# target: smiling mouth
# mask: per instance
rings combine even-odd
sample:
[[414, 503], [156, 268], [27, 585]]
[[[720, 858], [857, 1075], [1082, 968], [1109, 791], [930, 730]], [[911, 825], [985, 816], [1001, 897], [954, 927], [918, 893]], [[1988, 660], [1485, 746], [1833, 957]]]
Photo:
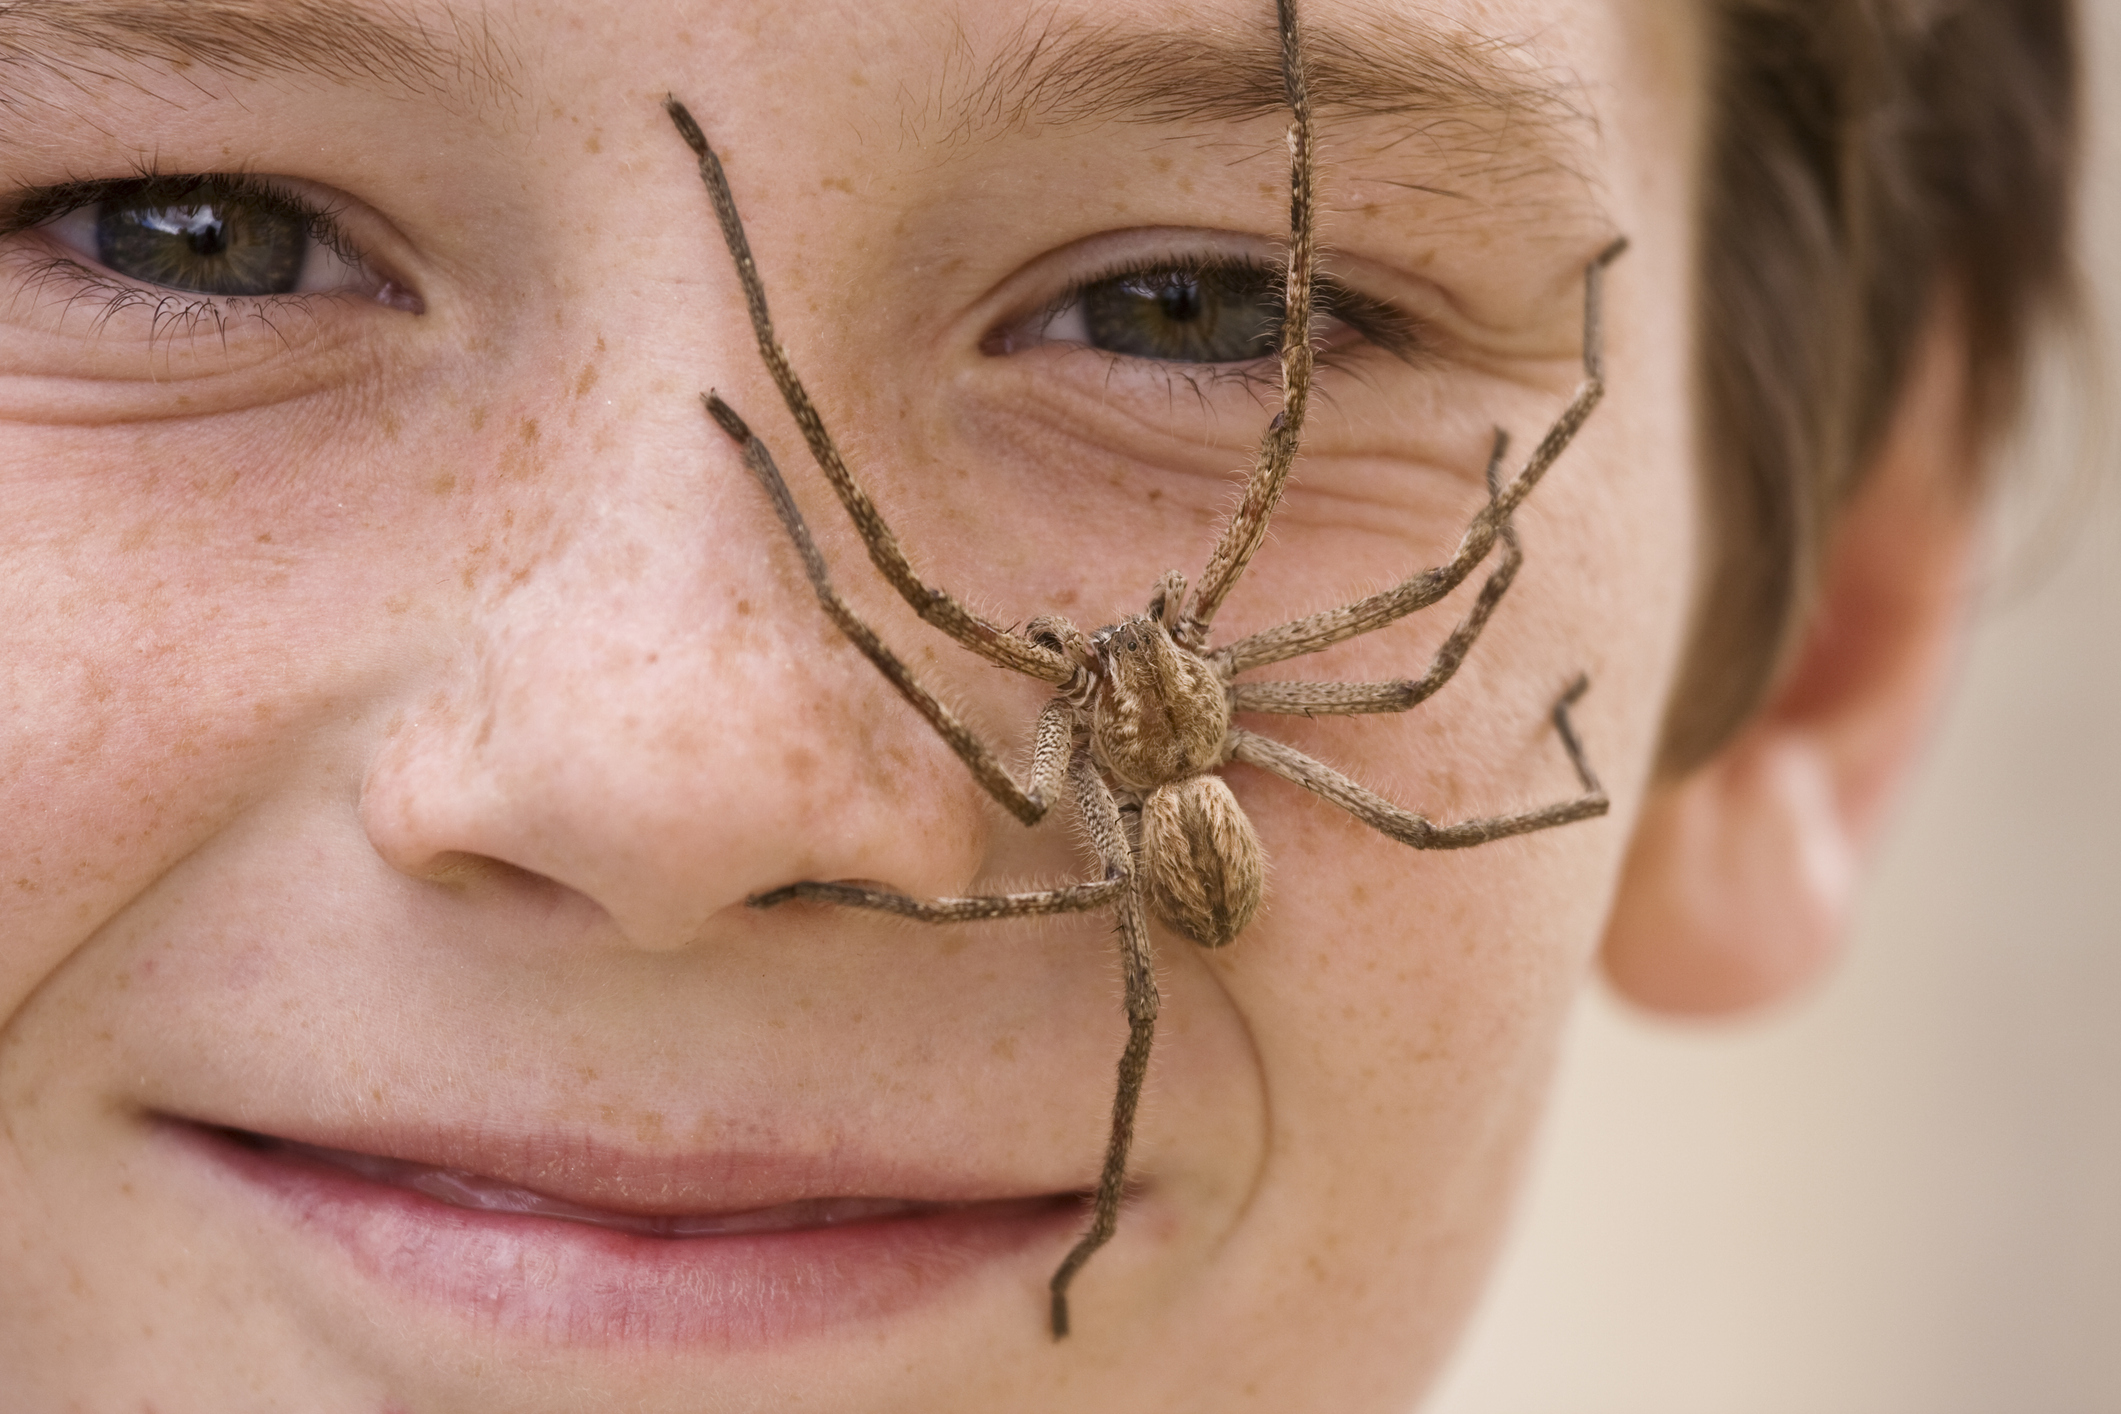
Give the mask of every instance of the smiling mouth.
[[[417, 1193], [456, 1208], [475, 1212], [544, 1217], [642, 1236], [675, 1239], [738, 1235], [761, 1235], [921, 1217], [998, 1205], [926, 1201], [883, 1197], [838, 1197], [812, 1198], [735, 1211], [704, 1213], [631, 1213], [588, 1206], [466, 1170], [302, 1143], [243, 1130], [219, 1129], [219, 1136], [257, 1154], [324, 1166], [379, 1185]], [[1057, 1195], [999, 1206], [1022, 1206], [1028, 1214], [1068, 1200]]]
[[[189, 1153], [279, 1214], [310, 1253], [340, 1253], [303, 1279], [331, 1286], [341, 1260], [370, 1295], [425, 1308], [435, 1320], [505, 1331], [540, 1346], [754, 1347], [887, 1318], [945, 1298], [986, 1306], [1012, 1290], [1031, 1312], [1044, 1297], [1039, 1271], [1081, 1223], [1085, 1208], [1082, 1192], [996, 1192], [932, 1170], [897, 1170], [888, 1162], [819, 1166], [752, 1155], [694, 1157], [671, 1166], [653, 1157], [590, 1151], [568, 1138], [518, 1147], [474, 1129], [437, 1139], [393, 1135], [385, 1143], [424, 1154], [421, 1159], [336, 1147], [165, 1114], [159, 1122], [175, 1153]], [[902, 1183], [920, 1196], [890, 1196]]]
[[1081, 1204], [1082, 1194], [1049, 1194], [1011, 1200], [945, 1201], [863, 1196], [818, 1197], [732, 1210], [707, 1212], [630, 1212], [582, 1204], [502, 1179], [464, 1169], [306, 1143], [235, 1128], [207, 1126], [206, 1133], [256, 1155], [280, 1162], [332, 1170], [375, 1185], [418, 1194], [468, 1212], [546, 1218], [644, 1237], [672, 1239], [767, 1235], [940, 1216], [973, 1211], [992, 1217], [1030, 1217]]

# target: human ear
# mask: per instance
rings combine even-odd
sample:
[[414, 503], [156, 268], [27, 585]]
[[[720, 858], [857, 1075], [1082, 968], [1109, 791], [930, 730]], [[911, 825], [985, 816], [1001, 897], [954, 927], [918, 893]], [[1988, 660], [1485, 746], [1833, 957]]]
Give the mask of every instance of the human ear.
[[1978, 440], [1967, 415], [1965, 328], [1946, 299], [1922, 342], [1865, 484], [1848, 508], [1829, 547], [1817, 601], [1800, 647], [1766, 707], [1707, 763], [1653, 788], [1633, 841], [1602, 950], [1603, 967], [1621, 994], [1654, 1011], [1685, 1015], [1730, 1014], [1778, 1000], [1816, 978], [1838, 954], [1862, 873], [1897, 789], [1911, 767], [1952, 663], [1966, 607], [1978, 512], [1972, 474]]

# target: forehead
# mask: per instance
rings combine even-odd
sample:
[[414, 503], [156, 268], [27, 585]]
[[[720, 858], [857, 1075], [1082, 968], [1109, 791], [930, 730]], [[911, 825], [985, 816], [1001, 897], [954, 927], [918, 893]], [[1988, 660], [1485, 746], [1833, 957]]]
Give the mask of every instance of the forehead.
[[[116, 86], [192, 109], [234, 93], [226, 121], [261, 88], [326, 90], [338, 111], [381, 97], [393, 115], [446, 110], [452, 137], [544, 141], [556, 119], [635, 122], [667, 91], [685, 90], [730, 124], [753, 122], [783, 150], [854, 155], [876, 172], [1014, 163], [1033, 151], [1042, 165], [1125, 152], [1146, 181], [1169, 160], [1213, 164], [1219, 142], [1232, 170], [1272, 152], [1286, 118], [1272, 7], [1266, 0], [961, 0], [875, 0], [858, 8], [755, 3], [391, 4], [344, 0], [197, 0], [25, 0], [0, 10], [0, 64], [12, 93], [0, 110], [0, 140], [34, 146], [38, 132], [97, 118], [94, 102]], [[1643, 218], [1612, 201], [1615, 151], [1652, 147], [1628, 166], [1662, 168], [1661, 195], [1684, 191], [1668, 174], [1692, 149], [1695, 7], [1687, 0], [1310, 0], [1301, 7], [1313, 101], [1336, 175], [1327, 202], [1438, 233], [1513, 230], [1578, 245], [1586, 228], [1639, 228]]]
[[[936, 141], [967, 140], [986, 127], [1105, 120], [1176, 121], [1254, 117], [1281, 112], [1283, 101], [1271, 6], [1239, 3], [1046, 3], [1042, 0], [973, 0], [957, 5], [880, 0], [859, 12], [740, 3], [672, 8], [623, 2], [491, 8], [475, 2], [375, 5], [352, 0], [211, 0], [172, 6], [164, 0], [23, 0], [0, 11], [0, 62], [17, 81], [77, 86], [113, 76], [113, 63], [214, 71], [236, 78], [303, 77], [511, 107], [533, 98], [537, 68], [554, 68], [554, 38], [594, 29], [603, 40], [587, 58], [647, 39], [680, 53], [703, 34], [750, 38], [759, 51], [748, 61], [780, 72], [813, 70], [827, 58], [855, 57], [880, 70], [930, 70], [928, 82], [863, 96], [903, 105], [907, 121]], [[1623, 10], [1657, 9], [1657, 26], [1669, 31], [1686, 10], [1655, 0], [1620, 4], [1346, 3], [1316, 0], [1303, 10], [1314, 99], [1321, 113], [1400, 119], [1434, 137], [1437, 119], [1509, 120], [1513, 141], [1539, 145], [1583, 138], [1594, 124], [1583, 95], [1584, 38], [1629, 20]], [[807, 102], [830, 101], [856, 77], [837, 73], [803, 92]], [[771, 42], [797, 33], [806, 42], [791, 51]]]

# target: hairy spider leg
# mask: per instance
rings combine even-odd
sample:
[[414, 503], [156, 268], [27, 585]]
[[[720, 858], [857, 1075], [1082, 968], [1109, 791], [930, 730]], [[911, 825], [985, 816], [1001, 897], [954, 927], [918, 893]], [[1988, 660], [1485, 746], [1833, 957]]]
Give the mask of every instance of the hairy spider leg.
[[1048, 890], [1001, 895], [924, 899], [859, 885], [801, 882], [752, 897], [749, 905], [762, 908], [799, 900], [879, 911], [928, 922], [948, 923], [1086, 911], [1115, 906], [1129, 1038], [1119, 1063], [1108, 1143], [1093, 1201], [1090, 1225], [1053, 1274], [1050, 1284], [1050, 1324], [1055, 1340], [1070, 1333], [1067, 1289], [1090, 1256], [1113, 1237], [1124, 1195], [1128, 1158], [1160, 1005], [1138, 863], [1115, 799], [1085, 748], [1070, 757], [1069, 772], [1080, 819], [1105, 871], [1104, 879]]
[[1288, 133], [1290, 156], [1290, 234], [1279, 345], [1283, 405], [1263, 433], [1243, 496], [1226, 524], [1194, 589], [1175, 636], [1194, 649], [1205, 646], [1214, 615], [1263, 542], [1298, 452], [1312, 378], [1314, 355], [1311, 325], [1315, 244], [1314, 135], [1294, 0], [1277, 0], [1277, 20], [1284, 87], [1292, 118]]
[[744, 294], [759, 353], [816, 461], [853, 522], [876, 568], [923, 620], [940, 629], [968, 649], [998, 665], [1058, 685], [1068, 681], [1075, 667], [1059, 654], [1029, 642], [972, 612], [947, 592], [922, 581], [886, 521], [845, 464], [827, 428], [774, 332], [763, 286], [722, 164], [689, 111], [673, 97], [666, 96], [665, 108], [686, 143], [695, 154]]
[[1363, 823], [1400, 842], [1419, 849], [1465, 848], [1600, 816], [1608, 812], [1609, 799], [1590, 766], [1568, 711], [1588, 688], [1588, 678], [1579, 676], [1553, 707], [1552, 719], [1585, 793], [1574, 798], [1534, 810], [1443, 825], [1406, 810], [1293, 747], [1247, 731], [1233, 729], [1230, 735], [1231, 757], [1291, 781], [1349, 812]]
[[1129, 1037], [1118, 1066], [1107, 1148], [1094, 1198], [1091, 1224], [1050, 1278], [1050, 1328], [1055, 1341], [1067, 1337], [1070, 1327], [1067, 1290], [1082, 1266], [1116, 1231], [1138, 1106], [1147, 1070], [1160, 1003], [1138, 858], [1110, 789], [1086, 749], [1078, 755], [1072, 774], [1079, 809], [1092, 844], [1108, 874], [1118, 874], [1126, 884], [1117, 901], [1117, 927]]
[[1347, 605], [1274, 627], [1214, 650], [1208, 656], [1227, 676], [1320, 651], [1349, 638], [1368, 633], [1441, 600], [1460, 584], [1492, 549], [1512, 515], [1571, 441], [1603, 396], [1602, 327], [1603, 270], [1626, 249], [1626, 240], [1613, 241], [1585, 269], [1583, 360], [1585, 378], [1524, 466], [1470, 521], [1451, 560], [1420, 572], [1394, 587]]
[[1092, 911], [1113, 905], [1129, 884], [1118, 876], [1051, 889], [994, 895], [923, 899], [859, 885], [803, 881], [753, 896], [746, 901], [751, 907], [766, 908], [795, 900], [890, 913], [922, 922], [947, 923]]
[[[1379, 682], [1268, 681], [1232, 684], [1230, 691], [1232, 711], [1314, 716], [1404, 712], [1434, 694], [1455, 674], [1514, 580], [1524, 557], [1513, 520], [1504, 520], [1499, 535], [1504, 547], [1502, 559], [1486, 580], [1475, 603], [1435, 653], [1428, 669], [1421, 678]], [[1500, 491], [1500, 467], [1509, 445], [1506, 432], [1498, 427], [1485, 475], [1491, 499]]]
[[919, 712], [968, 767], [980, 786], [1027, 825], [1037, 823], [1058, 797], [1072, 739], [1075, 711], [1064, 698], [1054, 698], [1040, 714], [1029, 789], [1022, 786], [988, 747], [943, 704], [922, 686], [874, 631], [843, 602], [830, 580], [827, 566], [768, 449], [734, 410], [711, 392], [702, 396], [709, 414], [740, 447], [746, 465], [766, 491], [783, 526], [797, 550], [818, 599], [835, 624]]

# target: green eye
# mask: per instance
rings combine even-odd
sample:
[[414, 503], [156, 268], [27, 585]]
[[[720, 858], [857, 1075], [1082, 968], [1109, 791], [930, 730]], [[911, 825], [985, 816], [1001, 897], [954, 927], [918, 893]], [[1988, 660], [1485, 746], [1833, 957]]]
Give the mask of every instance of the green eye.
[[365, 295], [397, 308], [418, 311], [418, 298], [391, 280], [378, 278], [343, 233], [330, 207], [277, 180], [226, 173], [143, 177], [70, 183], [24, 193], [0, 206], [0, 239], [30, 231], [107, 272], [162, 291], [234, 299], [338, 293]]
[[94, 241], [97, 261], [117, 274], [168, 289], [222, 296], [265, 296], [297, 291], [312, 243], [305, 214], [257, 196], [201, 191], [170, 201], [149, 190], [130, 200], [104, 200], [95, 209]]
[[1282, 315], [1282, 292], [1275, 272], [1250, 267], [1212, 268], [1139, 272], [1110, 278], [1084, 287], [1079, 294], [1084, 344], [1127, 357], [1200, 364], [1248, 362], [1272, 355], [1277, 346]]

